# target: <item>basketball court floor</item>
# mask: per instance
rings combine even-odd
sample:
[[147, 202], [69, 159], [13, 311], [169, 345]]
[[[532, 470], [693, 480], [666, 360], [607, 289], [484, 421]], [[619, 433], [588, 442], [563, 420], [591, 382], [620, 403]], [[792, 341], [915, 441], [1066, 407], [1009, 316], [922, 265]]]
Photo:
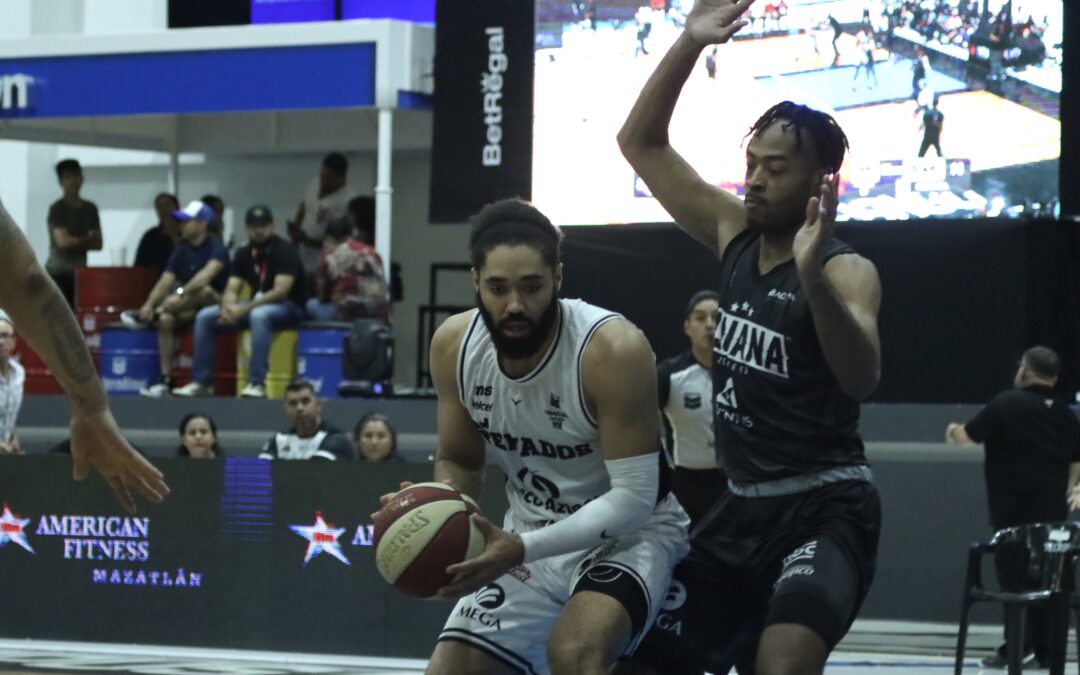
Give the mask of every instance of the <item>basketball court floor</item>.
[[[368, 675], [421, 675], [426, 664], [424, 660], [350, 656], [86, 643], [12, 640], [0, 640], [0, 675], [40, 673], [63, 674], [86, 673], [108, 673], [158, 675], [222, 673], [229, 675], [284, 675], [290, 673]], [[924, 624], [860, 620], [829, 661], [825, 672], [840, 675], [943, 675], [953, 667], [953, 649], [955, 645], [955, 626], [944, 624]], [[969, 649], [964, 670], [968, 673], [993, 672], [979, 668], [979, 659], [988, 654], [1000, 637], [1000, 626], [973, 626], [969, 639]], [[1039, 673], [1047, 670], [1026, 671]]]

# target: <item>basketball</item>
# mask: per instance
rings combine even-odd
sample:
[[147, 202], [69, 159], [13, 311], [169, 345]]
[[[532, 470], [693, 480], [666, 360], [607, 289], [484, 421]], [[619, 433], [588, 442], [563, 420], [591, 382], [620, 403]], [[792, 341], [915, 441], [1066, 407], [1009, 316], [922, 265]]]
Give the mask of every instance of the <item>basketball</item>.
[[411, 596], [423, 598], [431, 597], [453, 578], [445, 571], [447, 567], [478, 555], [484, 549], [485, 539], [481, 532], [470, 520], [470, 514], [480, 512], [475, 502], [445, 483], [428, 482], [415, 484], [398, 492], [374, 517], [374, 542], [377, 568], [384, 578], [397, 589]]

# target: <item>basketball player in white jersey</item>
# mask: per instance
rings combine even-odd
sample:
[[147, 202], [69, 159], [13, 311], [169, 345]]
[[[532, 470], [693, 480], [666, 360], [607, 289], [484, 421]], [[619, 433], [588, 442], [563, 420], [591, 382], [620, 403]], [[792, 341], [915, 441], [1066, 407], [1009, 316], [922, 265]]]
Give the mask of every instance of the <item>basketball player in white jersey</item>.
[[661, 479], [655, 361], [649, 344], [640, 331], [621, 316], [581, 301], [557, 299], [562, 277], [559, 249], [561, 234], [540, 211], [520, 200], [506, 200], [487, 206], [475, 217], [470, 242], [478, 309], [449, 317], [432, 339], [430, 363], [438, 400], [439, 445], [434, 476], [475, 497], [480, 495], [486, 456], [503, 470], [509, 507], [502, 530], [474, 515], [488, 542], [483, 554], [449, 569], [457, 577], [440, 595], [460, 598], [439, 638], [427, 672], [442, 675], [524, 673], [567, 675], [601, 675], [635, 646], [665, 599], [672, 567], [687, 552], [687, 516]]
[[71, 406], [70, 436], [75, 479], [82, 480], [88, 476], [90, 466], [97, 468], [126, 510], [135, 513], [136, 505], [131, 493], [135, 491], [151, 502], [159, 503], [170, 493], [161, 473], [133, 449], [122, 436], [109, 408], [108, 401], [82, 334], [64, 297], [37, 262], [33, 251], [18, 227], [0, 202], [0, 288], [0, 305], [14, 320], [22, 336], [37, 355], [41, 357], [63, 388]]

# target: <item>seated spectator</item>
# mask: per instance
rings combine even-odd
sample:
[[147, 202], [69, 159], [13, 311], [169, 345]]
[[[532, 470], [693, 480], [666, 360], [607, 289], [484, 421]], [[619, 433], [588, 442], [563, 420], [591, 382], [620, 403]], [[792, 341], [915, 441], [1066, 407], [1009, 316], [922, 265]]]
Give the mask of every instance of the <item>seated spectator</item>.
[[170, 256], [174, 249], [182, 240], [180, 223], [172, 214], [181, 208], [175, 195], [160, 192], [154, 199], [154, 207], [158, 220], [158, 224], [144, 233], [139, 242], [135, 257], [134, 266], [152, 268], [161, 273], [165, 271]]
[[385, 415], [376, 412], [367, 414], [359, 420], [354, 430], [354, 441], [358, 455], [361, 460], [372, 462], [401, 461], [396, 452], [397, 435], [395, 429]]
[[360, 318], [378, 318], [384, 321], [388, 318], [387, 289], [381, 258], [372, 247], [355, 239], [351, 222], [342, 218], [330, 222], [327, 226], [323, 253], [316, 272], [316, 296], [308, 301], [306, 308], [308, 318], [321, 321], [349, 321]]
[[22, 404], [25, 373], [19, 362], [11, 357], [15, 347], [15, 333], [13, 323], [6, 313], [0, 310], [0, 455], [24, 454], [15, 430], [17, 418]]
[[351, 443], [345, 434], [322, 418], [322, 403], [315, 392], [313, 383], [300, 379], [288, 385], [285, 395], [284, 408], [291, 427], [288, 431], [275, 434], [261, 450], [259, 457], [263, 459], [302, 460], [314, 459], [332, 461], [354, 459], [354, 451]]
[[190, 413], [182, 419], [179, 426], [180, 440], [178, 451], [179, 456], [201, 459], [218, 458], [225, 456], [218, 444], [216, 424], [210, 416], [200, 413]]
[[358, 241], [371, 246], [375, 246], [375, 222], [376, 206], [375, 199], [370, 196], [358, 196], [348, 201], [346, 215], [356, 232]]
[[[191, 322], [202, 308], [219, 303], [227, 281], [229, 261], [228, 251], [219, 239], [209, 236], [208, 225], [213, 216], [212, 210], [204, 202], [196, 201], [173, 214], [181, 223], [183, 242], [173, 252], [164, 271], [134, 318], [143, 325], [157, 324], [158, 334], [159, 378], [157, 382], [139, 391], [144, 396], [159, 398], [167, 394], [172, 386], [171, 375], [177, 331]], [[124, 313], [124, 323], [131, 325], [135, 323], [130, 313]]]
[[58, 286], [70, 305], [74, 308], [75, 270], [86, 265], [88, 251], [98, 251], [102, 249], [103, 243], [98, 209], [94, 203], [82, 198], [83, 174], [80, 163], [72, 158], [59, 161], [55, 168], [63, 196], [50, 206], [47, 221], [50, 238], [50, 253], [44, 268]]
[[[188, 397], [210, 395], [216, 331], [251, 328], [251, 356], [248, 383], [239, 391], [242, 398], [265, 398], [265, 379], [269, 370], [269, 352], [274, 330], [296, 326], [303, 319], [303, 272], [297, 252], [291, 244], [276, 235], [272, 214], [266, 206], [253, 206], [246, 212], [245, 221], [249, 243], [238, 250], [233, 259], [229, 278], [220, 305], [204, 307], [196, 316], [193, 382], [172, 391], [174, 395]], [[255, 293], [250, 301], [240, 302], [238, 297], [245, 282]]]

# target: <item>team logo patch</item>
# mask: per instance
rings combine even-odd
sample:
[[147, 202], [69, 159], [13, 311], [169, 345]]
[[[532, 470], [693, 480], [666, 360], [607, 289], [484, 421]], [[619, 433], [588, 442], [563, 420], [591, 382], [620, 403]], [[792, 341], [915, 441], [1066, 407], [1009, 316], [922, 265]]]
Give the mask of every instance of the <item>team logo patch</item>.
[[699, 409], [702, 404], [702, 398], [700, 394], [692, 394], [688, 393], [684, 395], [684, 407], [688, 409]]
[[517, 474], [518, 480], [527, 488], [534, 490], [538, 493], [546, 495], [556, 499], [560, 496], [560, 491], [557, 485], [553, 481], [538, 473], [532, 472], [526, 468], [522, 468]]
[[679, 609], [685, 604], [687, 597], [687, 591], [685, 585], [677, 580], [673, 579], [665, 596], [661, 611], [673, 611]]
[[505, 591], [497, 584], [492, 583], [485, 586], [476, 591], [474, 595], [474, 600], [476, 604], [485, 609], [490, 610], [496, 609], [503, 605], [505, 601]]

